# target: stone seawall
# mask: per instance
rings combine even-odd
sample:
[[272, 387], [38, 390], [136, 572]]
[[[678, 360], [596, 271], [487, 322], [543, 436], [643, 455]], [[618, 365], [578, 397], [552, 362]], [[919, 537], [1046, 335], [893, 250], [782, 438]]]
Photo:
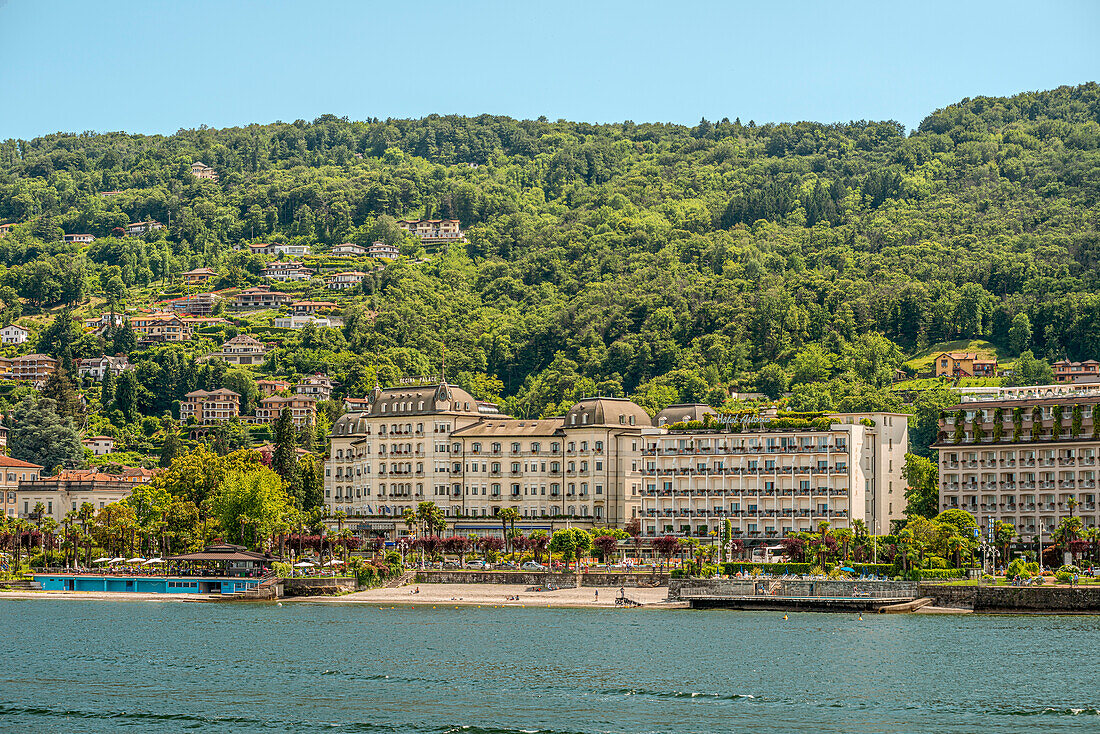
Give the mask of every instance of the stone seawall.
[[343, 593], [358, 591], [358, 584], [355, 577], [335, 577], [333, 578], [285, 578], [281, 580], [283, 595], [288, 597], [305, 596], [316, 596], [335, 595]]
[[934, 599], [937, 606], [972, 609], [976, 612], [1003, 613], [1071, 613], [1100, 614], [1100, 586], [1041, 586], [1037, 587], [987, 586], [957, 586], [921, 583], [919, 587], [919, 595]]
[[778, 584], [779, 596], [796, 597], [823, 597], [846, 598], [865, 594], [874, 597], [911, 598], [917, 595], [917, 584], [913, 582], [825, 580], [724, 579], [676, 579], [671, 581], [669, 587], [669, 600], [679, 601], [685, 596], [698, 595], [734, 597], [755, 596], [759, 593], [769, 594], [774, 585]]
[[[536, 586], [577, 587], [577, 577], [576, 573], [525, 571], [484, 571], [455, 569], [453, 570], [422, 570], [417, 572], [415, 579], [417, 583], [470, 584], [503, 584]], [[587, 572], [580, 575], [581, 587], [630, 587], [649, 586], [654, 587], [667, 585], [669, 578], [667, 574]]]

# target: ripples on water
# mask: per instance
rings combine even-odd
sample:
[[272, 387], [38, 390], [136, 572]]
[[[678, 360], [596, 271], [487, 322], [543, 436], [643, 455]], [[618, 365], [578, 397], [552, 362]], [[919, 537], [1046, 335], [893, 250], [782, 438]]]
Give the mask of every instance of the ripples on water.
[[1100, 642], [1100, 617], [1027, 617], [867, 615], [862, 623], [850, 615], [792, 614], [784, 621], [781, 613], [468, 608], [440, 609], [311, 604], [229, 605], [0, 599], [0, 620], [5, 631], [0, 647], [0, 731], [318, 731], [429, 734], [590, 734], [814, 731], [819, 732], [1016, 732], [1026, 728], [1047, 732], [1100, 732], [1100, 669], [1095, 652]]

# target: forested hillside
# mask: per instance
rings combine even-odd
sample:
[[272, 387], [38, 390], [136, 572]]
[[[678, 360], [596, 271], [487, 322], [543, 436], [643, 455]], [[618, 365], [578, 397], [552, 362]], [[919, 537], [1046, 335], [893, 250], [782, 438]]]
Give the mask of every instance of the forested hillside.
[[[758, 124], [726, 119], [696, 125], [522, 121], [493, 116], [354, 121], [333, 118], [222, 129], [182, 130], [168, 137], [106, 133], [60, 134], [0, 145], [0, 223], [19, 223], [0, 242], [4, 322], [69, 306], [78, 314], [144, 306], [178, 285], [180, 273], [201, 266], [218, 270], [217, 288], [261, 283], [262, 259], [233, 249], [248, 242], [307, 242], [319, 253], [341, 242], [391, 241], [408, 254], [344, 294], [342, 332], [308, 331], [283, 342], [266, 365], [277, 375], [325, 370], [351, 396], [404, 374], [438, 373], [445, 349], [447, 375], [518, 416], [552, 413], [584, 394], [628, 395], [652, 411], [676, 401], [725, 402], [730, 390], [794, 390], [793, 405], [803, 409], [901, 407], [887, 388], [904, 357], [939, 342], [973, 338], [1052, 360], [1100, 358], [1100, 85], [1090, 84], [1006, 98], [975, 98], [933, 112], [910, 135], [896, 122]], [[410, 217], [459, 218], [470, 242], [424, 254], [392, 221]], [[156, 367], [140, 368], [142, 411], [158, 416], [188, 385], [158, 357]], [[58, 338], [57, 331], [37, 345], [72, 357], [97, 356], [114, 347], [83, 334]], [[149, 218], [171, 225], [141, 238], [121, 236], [120, 226]], [[221, 181], [196, 180], [189, 171], [194, 160], [214, 167]], [[176, 361], [216, 349], [216, 338], [189, 345]], [[62, 232], [96, 234], [92, 246], [62, 243]], [[303, 294], [323, 297], [323, 283]]]

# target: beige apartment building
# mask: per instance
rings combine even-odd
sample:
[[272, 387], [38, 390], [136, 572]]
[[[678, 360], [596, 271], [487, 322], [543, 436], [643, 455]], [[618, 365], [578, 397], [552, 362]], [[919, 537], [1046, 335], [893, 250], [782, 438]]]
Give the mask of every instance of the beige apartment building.
[[159, 313], [141, 314], [131, 318], [131, 325], [135, 332], [139, 334], [141, 342], [177, 342], [189, 340], [192, 335], [192, 329], [178, 316], [173, 313]]
[[9, 368], [11, 379], [18, 381], [23, 381], [35, 383], [44, 383], [49, 376], [57, 369], [58, 362], [53, 358], [43, 354], [32, 354], [19, 357], [11, 358]]
[[708, 414], [718, 421], [722, 418], [706, 405], [674, 405], [655, 416], [656, 428], [643, 432], [641, 526], [644, 535], [678, 534], [700, 536], [719, 535], [725, 520], [730, 519], [734, 536], [750, 544], [777, 540], [791, 533], [816, 531], [818, 523], [828, 521], [833, 528], [851, 528], [856, 520], [862, 520], [872, 534], [890, 533], [890, 521], [903, 519], [906, 501], [903, 470], [908, 441], [907, 415], [890, 413], [834, 414], [828, 428], [771, 428], [767, 412], [735, 433], [721, 427], [680, 430], [676, 423], [703, 420]]
[[255, 419], [257, 423], [266, 423], [273, 424], [278, 418], [284, 407], [290, 408], [294, 427], [299, 430], [316, 422], [316, 402], [312, 397], [297, 395], [284, 397], [270, 396], [262, 398], [255, 412]]
[[1072, 516], [1080, 517], [1085, 528], [1097, 527], [1100, 521], [1097, 499], [1097, 482], [1100, 439], [1096, 426], [1100, 411], [1100, 385], [1060, 385], [1010, 389], [993, 395], [964, 396], [963, 401], [945, 410], [938, 437], [940, 505], [942, 509], [960, 508], [971, 512], [984, 530], [990, 520], [1011, 523], [1024, 542], [1048, 542], [1063, 519]]
[[211, 391], [197, 390], [186, 394], [180, 404], [180, 421], [186, 423], [193, 417], [199, 424], [212, 424], [239, 416], [240, 397], [239, 393], [223, 388]]
[[241, 366], [253, 366], [262, 364], [269, 350], [264, 343], [247, 334], [241, 334], [230, 339], [223, 343], [221, 350], [204, 356], [200, 361], [204, 361], [213, 358], [219, 358], [230, 364]]

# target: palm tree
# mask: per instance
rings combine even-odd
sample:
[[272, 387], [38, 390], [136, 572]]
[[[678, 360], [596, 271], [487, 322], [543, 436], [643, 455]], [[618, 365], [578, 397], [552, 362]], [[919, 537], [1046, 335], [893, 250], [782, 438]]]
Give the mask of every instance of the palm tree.
[[515, 523], [520, 517], [518, 510], [510, 508], [504, 508], [499, 511], [497, 516], [502, 525], [502, 534], [505, 540], [507, 553], [510, 544], [508, 535], [509, 525], [514, 532]]
[[844, 562], [847, 562], [849, 558], [849, 546], [854, 537], [853, 531], [847, 528], [838, 528], [833, 534], [837, 541], [842, 544]]

